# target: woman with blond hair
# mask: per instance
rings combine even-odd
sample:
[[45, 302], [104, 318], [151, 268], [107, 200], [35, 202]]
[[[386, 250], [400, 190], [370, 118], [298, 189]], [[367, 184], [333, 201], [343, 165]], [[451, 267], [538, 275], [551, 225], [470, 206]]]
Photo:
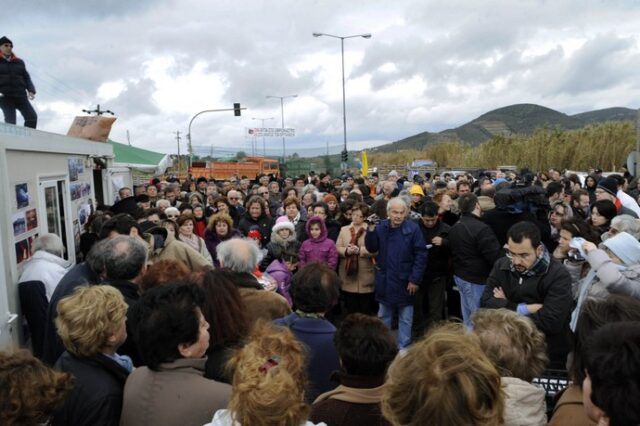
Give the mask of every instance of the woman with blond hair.
[[506, 395], [505, 406], [505, 426], [514, 425], [547, 425], [545, 397], [545, 391], [531, 383], [532, 379], [541, 375], [548, 363], [546, 352], [545, 336], [528, 317], [519, 315], [513, 311], [505, 309], [481, 310], [473, 314], [472, 319], [474, 333], [479, 337], [481, 347], [501, 375], [502, 388]]
[[315, 425], [307, 420], [311, 408], [304, 402], [304, 391], [306, 383], [305, 370], [305, 348], [287, 328], [279, 327], [268, 323], [258, 322], [249, 336], [247, 344], [234, 355], [227, 365], [232, 374], [232, 395], [227, 409], [216, 412], [211, 423], [204, 426], [312, 426]]
[[497, 426], [503, 424], [504, 406], [504, 398], [501, 388], [500, 375], [482, 350], [476, 336], [466, 333], [463, 324], [447, 324], [434, 329], [422, 340], [411, 346], [402, 357], [398, 357], [389, 368], [382, 401], [382, 414], [395, 426], [437, 425], [442, 426]]
[[66, 350], [55, 363], [55, 368], [60, 371], [70, 373], [74, 379], [73, 388], [66, 399], [64, 406], [53, 418], [52, 425], [119, 425], [125, 382], [133, 368], [133, 363], [128, 356], [120, 355], [116, 352], [127, 338], [126, 323], [127, 305], [120, 291], [113, 287], [105, 285], [96, 286], [80, 287], [71, 295], [62, 299], [57, 306], [56, 328]]

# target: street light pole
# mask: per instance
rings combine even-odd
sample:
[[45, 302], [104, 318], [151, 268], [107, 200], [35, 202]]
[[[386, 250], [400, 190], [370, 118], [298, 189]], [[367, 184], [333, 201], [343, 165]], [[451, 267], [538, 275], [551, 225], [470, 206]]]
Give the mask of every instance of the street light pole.
[[283, 137], [282, 135], [283, 149], [283, 164], [286, 160], [286, 146], [284, 132], [285, 127], [284, 120], [284, 99], [287, 98], [295, 98], [299, 95], [296, 94], [295, 95], [277, 96], [268, 95], [266, 98], [271, 98], [280, 99], [281, 103], [281, 109], [282, 127]]
[[[252, 117], [252, 120], [260, 120], [261, 122], [262, 129], [264, 129], [265, 124], [264, 124], [266, 120], [273, 120], [274, 118], [275, 117], [262, 118], [258, 118]], [[265, 140], [264, 131], [263, 133], [262, 139], [263, 143], [263, 156], [266, 157], [266, 151]]]
[[193, 121], [200, 115], [205, 113], [214, 112], [218, 112], [235, 111], [237, 115], [241, 114], [237, 111], [246, 110], [246, 108], [240, 108], [240, 104], [233, 104], [238, 106], [238, 108], [234, 108], [216, 109], [204, 110], [199, 112], [192, 117], [189, 123], [187, 137], [188, 141], [189, 155], [190, 155], [189, 160], [189, 168], [193, 167], [192, 166], [193, 151], [192, 147], [191, 128]]
[[[314, 32], [312, 36], [317, 37], [325, 36], [340, 39], [341, 43], [342, 74], [342, 83], [343, 105], [343, 133], [344, 141], [342, 157], [345, 158], [348, 152], [347, 147], [347, 138], [346, 115], [346, 108], [345, 75], [344, 48], [344, 40], [348, 38], [353, 38], [360, 37], [368, 39], [371, 38], [371, 34], [361, 34], [346, 36], [337, 36], [325, 33]], [[343, 170], [346, 170], [347, 163], [344, 160], [341, 165]]]

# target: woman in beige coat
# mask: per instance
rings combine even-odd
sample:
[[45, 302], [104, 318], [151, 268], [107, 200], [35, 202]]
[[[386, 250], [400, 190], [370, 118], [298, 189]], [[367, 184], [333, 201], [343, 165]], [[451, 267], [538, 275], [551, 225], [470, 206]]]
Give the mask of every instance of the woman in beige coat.
[[336, 243], [337, 249], [340, 257], [339, 274], [342, 281], [342, 294], [347, 314], [357, 312], [374, 316], [378, 310], [378, 305], [375, 300], [374, 287], [375, 274], [374, 267], [374, 259], [375, 253], [369, 253], [365, 247], [364, 241], [366, 232], [366, 226], [364, 219], [368, 213], [368, 206], [363, 203], [357, 203], [352, 210], [352, 221], [350, 225], [342, 227]]

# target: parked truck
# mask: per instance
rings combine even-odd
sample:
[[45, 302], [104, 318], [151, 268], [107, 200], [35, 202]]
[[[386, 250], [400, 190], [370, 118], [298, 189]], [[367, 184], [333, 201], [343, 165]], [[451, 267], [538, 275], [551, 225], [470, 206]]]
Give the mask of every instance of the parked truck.
[[240, 177], [245, 176], [251, 179], [255, 178], [259, 174], [267, 174], [280, 175], [279, 161], [263, 157], [246, 157], [241, 160], [235, 161], [193, 161], [190, 171], [191, 175], [195, 178], [204, 177], [208, 179], [223, 180], [229, 179], [233, 177]]

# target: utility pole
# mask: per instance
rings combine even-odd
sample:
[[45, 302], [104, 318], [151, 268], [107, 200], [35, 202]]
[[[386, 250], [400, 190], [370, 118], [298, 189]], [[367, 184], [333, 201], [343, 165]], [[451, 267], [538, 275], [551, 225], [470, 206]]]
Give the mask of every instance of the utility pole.
[[180, 135], [180, 131], [175, 131], [177, 132], [173, 132], [176, 134], [176, 138], [178, 151], [178, 175], [180, 175], [181, 171], [181, 166], [180, 147], [180, 139], [181, 139]]

